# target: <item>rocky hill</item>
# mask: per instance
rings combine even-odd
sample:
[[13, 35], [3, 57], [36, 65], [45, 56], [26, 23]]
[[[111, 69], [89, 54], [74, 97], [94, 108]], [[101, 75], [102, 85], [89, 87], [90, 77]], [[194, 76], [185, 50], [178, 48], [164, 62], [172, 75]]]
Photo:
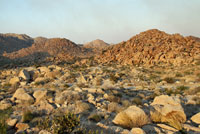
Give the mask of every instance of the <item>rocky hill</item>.
[[88, 48], [101, 50], [105, 49], [110, 45], [102, 40], [98, 39], [95, 40], [90, 42], [89, 42], [85, 44], [84, 45], [85, 48]]
[[87, 50], [77, 45], [73, 42], [67, 39], [63, 38], [54, 38], [48, 39], [41, 37], [39, 37], [34, 39], [34, 44], [32, 44], [32, 46], [25, 48], [23, 48], [17, 51], [10, 53], [5, 53], [2, 55], [11, 59], [21, 58], [26, 59], [33, 60], [35, 61], [48, 56], [56, 57], [58, 59], [63, 59], [67, 60], [67, 59], [75, 57], [79, 57], [83, 56], [87, 54]]
[[0, 55], [2, 55], [4, 51], [8, 53], [10, 53], [21, 49], [24, 48], [30, 47], [34, 41], [33, 40], [32, 38], [24, 34], [14, 34], [10, 33], [8, 34], [0, 34]]
[[164, 65], [168, 64], [169, 65], [177, 65], [188, 64], [198, 62], [200, 55], [199, 57], [200, 49], [200, 42], [198, 42], [192, 38], [190, 37], [184, 37], [179, 34], [168, 34], [162, 31], [160, 31], [156, 29], [152, 29], [141, 33], [133, 37], [129, 40], [110, 47], [106, 50], [105, 50], [95, 59], [99, 61], [97, 62], [104, 63], [109, 63], [116, 62], [122, 64], [141, 65], [139, 64], [148, 65], [153, 65], [157, 64]]

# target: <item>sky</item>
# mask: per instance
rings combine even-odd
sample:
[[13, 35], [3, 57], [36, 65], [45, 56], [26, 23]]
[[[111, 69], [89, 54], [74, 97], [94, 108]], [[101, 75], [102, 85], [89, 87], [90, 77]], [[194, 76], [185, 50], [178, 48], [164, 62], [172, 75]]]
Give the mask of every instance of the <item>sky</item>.
[[66, 38], [78, 44], [82, 44], [97, 39], [101, 39], [109, 43], [117, 43], [127, 40], [133, 36], [149, 29], [158, 29], [171, 34], [175, 33], [179, 33], [185, 36], [191, 35], [200, 37], [200, 0], [0, 0], [0, 33], [13, 33], [26, 34], [32, 37], [36, 37], [41, 36], [49, 38], [57, 37]]

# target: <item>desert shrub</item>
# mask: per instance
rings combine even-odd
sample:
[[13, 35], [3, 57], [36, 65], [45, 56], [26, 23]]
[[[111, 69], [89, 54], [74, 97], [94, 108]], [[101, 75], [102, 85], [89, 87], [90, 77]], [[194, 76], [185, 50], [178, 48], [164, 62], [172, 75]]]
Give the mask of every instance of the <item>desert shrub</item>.
[[50, 117], [47, 117], [40, 121], [39, 122], [38, 126], [40, 129], [44, 129], [51, 132], [55, 134], [69, 134], [73, 131], [80, 126], [80, 117], [78, 117], [74, 114], [70, 113], [66, 113], [68, 114], [51, 117], [53, 118], [51, 120]]
[[98, 78], [96, 80], [96, 86], [100, 86], [102, 83], [102, 79]]
[[37, 115], [33, 114], [30, 110], [25, 110], [24, 112], [23, 110], [22, 118], [22, 122], [28, 123], [29, 122]]
[[188, 94], [193, 95], [198, 94], [196, 93], [200, 93], [200, 86], [198, 87], [194, 88], [196, 89], [188, 90]]
[[183, 91], [189, 89], [189, 87], [182, 85], [180, 87], [179, 85], [176, 89], [176, 90]]
[[77, 86], [81, 88], [89, 88], [89, 86], [83, 83], [78, 83]]
[[70, 87], [67, 83], [65, 84], [64, 85], [65, 88], [69, 88]]
[[179, 73], [175, 73], [177, 74], [174, 76], [179, 77], [183, 77], [183, 74]]
[[137, 76], [140, 80], [145, 81], [149, 80], [148, 79], [144, 74], [138, 74]]
[[172, 84], [173, 82], [174, 84], [176, 80], [174, 78], [170, 77], [165, 77], [167, 78], [162, 79], [168, 83]]
[[112, 102], [108, 104], [108, 108], [107, 108], [109, 112], [114, 112], [118, 113], [122, 111], [123, 109], [119, 104], [115, 102]]
[[121, 99], [120, 98], [120, 97], [110, 94], [109, 95], [106, 99], [111, 102], [114, 102], [119, 103]]
[[6, 120], [8, 119], [13, 110], [12, 108], [9, 108], [5, 110], [0, 110], [0, 134], [6, 134], [7, 128]]
[[118, 83], [116, 82], [120, 79], [117, 77], [113, 74], [110, 75], [110, 80], [116, 83]]
[[197, 60], [195, 64], [198, 65], [200, 65], [200, 60]]
[[186, 75], [192, 75], [193, 73], [194, 72], [186, 71], [183, 73]]
[[122, 102], [121, 102], [123, 107], [127, 108], [133, 104], [128, 100], [122, 100]]
[[80, 113], [85, 112], [89, 110], [90, 110], [90, 105], [88, 103], [80, 101], [77, 101], [76, 104], [76, 112]]
[[136, 104], [137, 105], [142, 105], [142, 99], [139, 97], [135, 97], [132, 99], [132, 103]]
[[200, 97], [194, 97], [193, 100], [197, 103], [195, 104], [200, 105]]
[[5, 83], [1, 88], [5, 89], [9, 89], [12, 85], [9, 83]]
[[50, 82], [50, 79], [46, 79], [41, 81], [35, 82], [35, 85], [44, 85]]
[[176, 87], [176, 89], [166, 89], [166, 93], [167, 95], [176, 94], [183, 94], [185, 90], [189, 89], [189, 87], [183, 85], [181, 86]]
[[89, 115], [88, 119], [92, 121], [97, 122], [101, 121], [102, 117], [102, 116], [96, 113], [93, 113]]

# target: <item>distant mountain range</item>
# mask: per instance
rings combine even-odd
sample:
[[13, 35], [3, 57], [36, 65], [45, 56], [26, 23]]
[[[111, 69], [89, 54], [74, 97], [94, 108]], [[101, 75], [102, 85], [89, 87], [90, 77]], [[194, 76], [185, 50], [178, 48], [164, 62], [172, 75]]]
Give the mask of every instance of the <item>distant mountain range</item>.
[[0, 34], [0, 61], [11, 59], [24, 60], [35, 62], [44, 60], [48, 57], [53, 58], [53, 62], [55, 60], [63, 61], [72, 60], [78, 58], [88, 58], [94, 56], [95, 61], [99, 63], [116, 63], [120, 64], [143, 65], [168, 64], [177, 65], [195, 63], [198, 58], [200, 53], [200, 38], [192, 36], [184, 37], [179, 34], [168, 34], [162, 31], [155, 29], [151, 29], [153, 30], [148, 30], [132, 37], [132, 38], [125, 42], [120, 43], [115, 45], [110, 45], [102, 40], [98, 39], [87, 43], [83, 45], [79, 45], [67, 39], [63, 38], [50, 38], [50, 39], [43, 37], [32, 38], [24, 34]]

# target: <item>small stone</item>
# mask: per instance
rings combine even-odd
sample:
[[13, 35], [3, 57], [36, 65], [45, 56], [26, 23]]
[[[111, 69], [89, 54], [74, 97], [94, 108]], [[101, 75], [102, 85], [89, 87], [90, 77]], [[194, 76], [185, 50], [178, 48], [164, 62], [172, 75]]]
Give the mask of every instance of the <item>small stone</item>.
[[26, 123], [17, 123], [16, 125], [17, 131], [23, 131], [29, 128], [29, 125]]
[[140, 128], [132, 128], [130, 133], [128, 134], [146, 134], [145, 131]]
[[42, 130], [38, 133], [41, 134], [51, 134], [51, 133], [45, 130]]
[[17, 121], [17, 119], [12, 119], [7, 122], [8, 126], [13, 127], [16, 125]]
[[191, 117], [191, 119], [194, 123], [199, 124], [200, 124], [200, 112], [196, 114]]
[[12, 106], [12, 105], [9, 101], [5, 100], [2, 100], [0, 103], [0, 110], [4, 110]]
[[175, 132], [179, 130], [175, 129], [174, 128], [164, 124], [158, 124], [156, 125], [160, 127], [160, 128], [169, 130]]

